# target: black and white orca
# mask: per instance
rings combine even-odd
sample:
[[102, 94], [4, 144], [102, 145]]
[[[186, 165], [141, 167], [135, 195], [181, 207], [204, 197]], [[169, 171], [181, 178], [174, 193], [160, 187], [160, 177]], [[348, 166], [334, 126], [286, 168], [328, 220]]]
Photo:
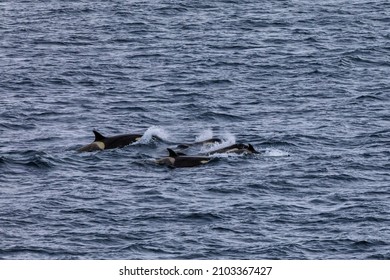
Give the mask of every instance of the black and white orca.
[[222, 140], [219, 138], [212, 138], [201, 141], [199, 141], [192, 143], [186, 143], [180, 144], [176, 147], [178, 148], [181, 149], [187, 149], [194, 146], [199, 145], [210, 145], [218, 143], [222, 143]]
[[169, 155], [166, 157], [159, 159], [156, 160], [156, 163], [161, 165], [165, 165], [171, 167], [193, 167], [205, 164], [211, 161], [213, 159], [212, 158], [205, 156], [190, 156], [179, 153], [177, 153], [171, 149], [169, 147], [168, 149]]
[[82, 147], [77, 151], [82, 152], [87, 152], [103, 150], [109, 149], [122, 148], [139, 140], [140, 140], [143, 135], [139, 134], [127, 134], [114, 136], [110, 137], [106, 137], [101, 134], [95, 130], [93, 130], [93, 132], [95, 136], [95, 140], [91, 143]]
[[222, 148], [212, 151], [208, 152], [207, 155], [220, 154], [228, 153], [241, 154], [259, 154], [259, 152], [255, 150], [253, 146], [250, 144], [244, 144], [240, 143], [238, 144], [234, 144], [227, 147]]

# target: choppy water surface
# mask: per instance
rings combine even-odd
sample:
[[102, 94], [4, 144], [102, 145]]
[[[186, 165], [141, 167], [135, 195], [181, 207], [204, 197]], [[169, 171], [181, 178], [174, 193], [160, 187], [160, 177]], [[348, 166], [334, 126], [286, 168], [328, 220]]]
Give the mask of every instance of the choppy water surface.
[[[390, 225], [389, 150], [390, 4], [386, 1], [233, 1], [1, 1], [0, 6], [0, 228], [0, 259], [321, 259], [390, 259]], [[155, 165], [153, 159], [167, 154], [166, 148], [212, 136], [221, 137], [228, 143], [250, 143], [263, 153], [259, 156], [220, 156], [209, 164], [193, 168], [173, 169]], [[93, 128], [107, 135], [146, 132], [141, 141], [121, 149], [77, 154], [76, 148], [93, 141]], [[163, 139], [153, 141], [153, 134]]]

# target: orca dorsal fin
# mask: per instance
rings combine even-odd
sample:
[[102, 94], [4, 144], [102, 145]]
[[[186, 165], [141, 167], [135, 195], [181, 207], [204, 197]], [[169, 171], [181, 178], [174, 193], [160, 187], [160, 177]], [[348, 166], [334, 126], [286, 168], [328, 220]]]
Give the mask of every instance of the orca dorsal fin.
[[101, 141], [105, 139], [107, 137], [105, 137], [101, 134], [95, 130], [93, 130], [93, 132], [95, 136], [95, 141]]
[[248, 144], [248, 150], [253, 153], [258, 153], [260, 152], [256, 151], [254, 147], [252, 146], [254, 145]]
[[176, 152], [169, 148], [167, 148], [167, 149], [169, 153], [169, 157], [173, 157], [174, 158], [178, 156]]

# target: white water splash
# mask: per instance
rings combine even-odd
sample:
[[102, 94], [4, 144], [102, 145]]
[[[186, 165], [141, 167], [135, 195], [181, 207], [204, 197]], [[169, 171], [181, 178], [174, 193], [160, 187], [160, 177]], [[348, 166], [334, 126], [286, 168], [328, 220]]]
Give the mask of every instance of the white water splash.
[[207, 129], [203, 131], [195, 138], [195, 142], [200, 142], [208, 139], [213, 138], [213, 133], [212, 129]]
[[220, 143], [216, 143], [202, 146], [201, 151], [202, 153], [206, 153], [219, 149], [227, 147], [236, 143], [236, 138], [233, 134], [226, 132], [221, 138], [222, 142]]
[[277, 149], [266, 149], [264, 153], [265, 156], [272, 157], [283, 157], [290, 156], [290, 154], [288, 152]]
[[136, 142], [142, 144], [146, 144], [148, 143], [155, 137], [159, 138], [165, 141], [169, 141], [169, 134], [162, 128], [158, 126], [150, 126], [145, 132], [139, 141]]
[[225, 132], [222, 136], [222, 138], [223, 142], [221, 142], [226, 144], [226, 146], [228, 146], [236, 143], [236, 138], [234, 134], [233, 136], [233, 134], [229, 132]]

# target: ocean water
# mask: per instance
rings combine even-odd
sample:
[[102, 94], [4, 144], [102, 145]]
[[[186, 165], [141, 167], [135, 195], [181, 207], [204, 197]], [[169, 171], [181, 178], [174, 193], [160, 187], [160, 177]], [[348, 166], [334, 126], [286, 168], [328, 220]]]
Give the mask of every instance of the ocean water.
[[[390, 83], [390, 5], [388, 1], [229, 0], [205, 1], [119, 1], [1, 0], [0, 8], [0, 259], [390, 259]], [[153, 160], [168, 154], [165, 148], [213, 136], [224, 138], [224, 143], [250, 143], [262, 154], [254, 156], [219, 155], [210, 163], [199, 167], [174, 169], [154, 164]], [[78, 148], [93, 141], [93, 128], [108, 136], [126, 133], [144, 133], [141, 140], [124, 148], [90, 153], [77, 153]]]

